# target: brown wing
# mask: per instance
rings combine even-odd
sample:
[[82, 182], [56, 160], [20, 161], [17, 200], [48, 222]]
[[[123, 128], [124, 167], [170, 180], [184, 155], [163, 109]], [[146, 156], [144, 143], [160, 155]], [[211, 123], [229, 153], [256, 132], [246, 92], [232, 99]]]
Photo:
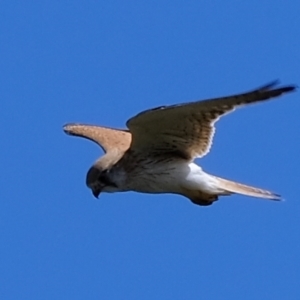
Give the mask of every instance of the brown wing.
[[212, 142], [215, 129], [214, 124], [221, 116], [233, 110], [237, 107], [252, 103], [267, 100], [295, 90], [295, 86], [289, 86], [274, 88], [277, 82], [273, 82], [269, 84], [247, 93], [231, 96], [170, 106], [164, 106], [142, 112], [127, 121], [127, 126], [132, 134], [132, 143], [130, 148], [137, 150], [141, 150], [161, 153], [166, 152], [170, 152], [190, 160], [199, 157], [203, 156], [209, 152]]
[[91, 125], [72, 123], [74, 124], [66, 124], [63, 128], [64, 132], [70, 135], [79, 136], [91, 140], [95, 142], [106, 152], [117, 148], [123, 152], [125, 152], [129, 148], [131, 141], [131, 133], [126, 130], [121, 130], [104, 127]]

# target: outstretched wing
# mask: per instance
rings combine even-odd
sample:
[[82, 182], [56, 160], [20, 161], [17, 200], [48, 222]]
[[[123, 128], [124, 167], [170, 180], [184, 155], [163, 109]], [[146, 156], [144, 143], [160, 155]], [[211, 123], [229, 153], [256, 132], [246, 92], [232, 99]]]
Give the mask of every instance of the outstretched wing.
[[277, 81], [247, 93], [231, 96], [170, 106], [163, 106], [142, 112], [127, 121], [127, 126], [132, 134], [132, 142], [130, 148], [136, 151], [146, 151], [149, 153], [172, 153], [189, 160], [201, 157], [208, 153], [210, 149], [215, 129], [214, 124], [221, 116], [232, 111], [237, 107], [248, 104], [267, 100], [295, 90], [295, 86], [287, 86], [276, 88]]
[[72, 124], [66, 124], [63, 128], [64, 132], [70, 135], [82, 137], [93, 141], [99, 145], [105, 152], [116, 149], [125, 152], [129, 148], [131, 141], [131, 133], [126, 130], [121, 130], [104, 127], [91, 125], [71, 123]]

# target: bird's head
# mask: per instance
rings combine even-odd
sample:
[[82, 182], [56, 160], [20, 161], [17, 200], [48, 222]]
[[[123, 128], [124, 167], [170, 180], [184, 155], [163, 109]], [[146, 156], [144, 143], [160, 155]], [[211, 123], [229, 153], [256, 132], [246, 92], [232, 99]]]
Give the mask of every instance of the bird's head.
[[112, 181], [110, 172], [111, 166], [107, 165], [105, 160], [101, 159], [100, 158], [88, 171], [86, 177], [86, 184], [92, 191], [93, 195], [97, 198], [98, 198], [101, 192], [106, 189], [117, 188], [116, 184]]

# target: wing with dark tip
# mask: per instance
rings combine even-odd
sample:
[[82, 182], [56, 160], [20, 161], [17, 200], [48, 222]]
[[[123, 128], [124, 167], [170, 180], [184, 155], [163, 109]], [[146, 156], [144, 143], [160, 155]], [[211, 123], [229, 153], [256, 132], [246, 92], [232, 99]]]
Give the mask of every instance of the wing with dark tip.
[[242, 94], [182, 104], [169, 106], [164, 106], [142, 112], [127, 121], [127, 126], [132, 134], [132, 142], [130, 148], [136, 151], [145, 151], [151, 155], [151, 153], [175, 153], [189, 160], [201, 157], [208, 153], [212, 144], [213, 136], [215, 131], [214, 124], [220, 117], [232, 111], [236, 108], [249, 104], [268, 100], [296, 90], [294, 86], [275, 87], [279, 82], [273, 82], [255, 90]]

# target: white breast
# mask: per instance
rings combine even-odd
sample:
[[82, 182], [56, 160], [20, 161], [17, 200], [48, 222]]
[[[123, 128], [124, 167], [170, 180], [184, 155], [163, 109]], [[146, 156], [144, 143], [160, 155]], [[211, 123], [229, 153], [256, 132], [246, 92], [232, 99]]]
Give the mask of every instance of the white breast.
[[177, 193], [181, 194], [183, 188], [195, 190], [211, 191], [212, 180], [214, 180], [211, 176], [202, 171], [202, 170], [197, 164], [176, 161], [160, 163], [151, 161], [150, 162], [139, 165], [130, 172], [126, 172], [124, 169], [118, 168], [113, 171], [111, 175], [118, 188], [112, 188], [115, 190], [104, 190], [108, 192], [123, 191], [129, 191], [129, 190], [146, 193]]

